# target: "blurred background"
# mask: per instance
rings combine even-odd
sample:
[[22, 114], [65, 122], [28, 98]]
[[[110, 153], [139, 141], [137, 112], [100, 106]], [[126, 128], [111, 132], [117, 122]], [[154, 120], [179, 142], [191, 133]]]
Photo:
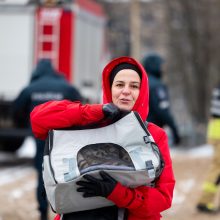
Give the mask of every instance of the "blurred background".
[[[207, 125], [209, 117], [210, 102], [212, 89], [220, 79], [220, 43], [219, 39], [220, 31], [220, 0], [214, 0], [103, 0], [0, 0], [0, 161], [0, 196], [1, 200], [0, 215], [0, 220], [11, 220], [38, 219], [37, 207], [35, 198], [36, 174], [32, 167], [35, 151], [35, 144], [25, 123], [17, 123], [12, 116], [12, 105], [13, 101], [24, 87], [29, 83], [33, 69], [40, 58], [48, 58], [52, 60], [54, 67], [64, 75], [68, 81], [80, 91], [86, 102], [96, 103], [101, 101], [101, 73], [103, 68], [108, 61], [119, 56], [132, 56], [141, 62], [148, 53], [158, 53], [165, 60], [163, 80], [169, 88], [172, 113], [175, 119], [181, 138], [181, 142], [177, 147], [173, 142], [173, 138], [169, 128], [165, 128], [169, 136], [171, 155], [173, 160], [177, 183], [174, 195], [173, 207], [162, 214], [165, 220], [220, 219], [220, 214], [211, 215], [200, 213], [196, 210], [196, 204], [201, 191], [202, 183], [206, 177], [213, 153], [212, 146], [208, 145], [206, 139]], [[216, 201], [220, 204], [220, 195]], [[51, 220], [54, 215], [51, 211]]]

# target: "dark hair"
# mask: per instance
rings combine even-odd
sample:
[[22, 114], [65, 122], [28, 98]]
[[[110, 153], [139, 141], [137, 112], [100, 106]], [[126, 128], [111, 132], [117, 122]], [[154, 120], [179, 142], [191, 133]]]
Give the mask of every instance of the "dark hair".
[[112, 86], [114, 78], [115, 78], [116, 74], [120, 71], [124, 69], [131, 69], [137, 72], [140, 77], [141, 80], [142, 76], [140, 69], [135, 65], [130, 63], [120, 63], [120, 64], [114, 67], [111, 72], [109, 79], [110, 83], [110, 87]]

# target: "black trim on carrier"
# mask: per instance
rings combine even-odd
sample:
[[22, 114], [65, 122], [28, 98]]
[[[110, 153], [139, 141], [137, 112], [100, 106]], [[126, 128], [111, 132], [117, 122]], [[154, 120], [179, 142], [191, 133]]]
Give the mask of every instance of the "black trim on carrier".
[[151, 135], [148, 130], [146, 125], [143, 121], [138, 113], [139, 112], [134, 111], [134, 114], [136, 117], [141, 126], [147, 134], [148, 136], [152, 136]]
[[[153, 141], [146, 141], [144, 137], [144, 139], [145, 143], [149, 142], [152, 146], [153, 151], [159, 156], [160, 160], [160, 166], [156, 171], [156, 177], [159, 177], [163, 170], [165, 165], [165, 163], [160, 150], [156, 143]], [[152, 136], [151, 135], [147, 128], [147, 123], [145, 124], [138, 113], [139, 112], [134, 111], [134, 113], [139, 122], [141, 126], [147, 134], [148, 136]]]
[[51, 157], [49, 156], [51, 153], [53, 146], [53, 141], [54, 131], [52, 130], [50, 130], [48, 136], [48, 138], [47, 138], [45, 147], [44, 151], [44, 155], [48, 155], [49, 157], [49, 164], [53, 178], [55, 183], [57, 184], [57, 182], [55, 178], [55, 175], [54, 170], [51, 163]]

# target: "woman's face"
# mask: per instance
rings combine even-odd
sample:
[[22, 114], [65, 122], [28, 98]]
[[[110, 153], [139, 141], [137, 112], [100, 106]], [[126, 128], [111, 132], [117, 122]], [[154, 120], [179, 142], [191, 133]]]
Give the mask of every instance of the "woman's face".
[[112, 97], [112, 102], [118, 107], [123, 110], [126, 110], [131, 111], [139, 95], [141, 81], [139, 76], [137, 72], [133, 70], [129, 69], [123, 69], [117, 73], [113, 81], [112, 88], [111, 87]]

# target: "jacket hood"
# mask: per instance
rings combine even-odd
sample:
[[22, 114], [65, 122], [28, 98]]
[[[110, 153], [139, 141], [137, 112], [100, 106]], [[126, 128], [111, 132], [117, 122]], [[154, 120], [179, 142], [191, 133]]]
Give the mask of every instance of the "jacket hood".
[[142, 77], [141, 83], [140, 92], [139, 96], [132, 110], [138, 112], [143, 120], [145, 121], [147, 117], [149, 109], [149, 104], [148, 106], [149, 100], [149, 91], [148, 78], [146, 72], [144, 68], [139, 62], [132, 58], [123, 56], [115, 59], [108, 63], [104, 69], [102, 75], [102, 80], [103, 98], [103, 102], [104, 104], [112, 102], [112, 98], [110, 84], [110, 75], [113, 68], [121, 63], [129, 63], [134, 65], [137, 66], [141, 73]]
[[162, 65], [164, 62], [164, 61], [161, 57], [161, 56], [155, 53], [156, 54], [152, 54], [145, 56], [142, 63], [143, 63], [143, 66], [149, 75], [156, 76], [154, 77], [161, 78], [162, 76]]
[[53, 67], [51, 62], [50, 59], [40, 59], [38, 62], [36, 67], [32, 74], [31, 79], [30, 81], [32, 82], [42, 77], [50, 75], [58, 76], [58, 75], [54, 68]]

